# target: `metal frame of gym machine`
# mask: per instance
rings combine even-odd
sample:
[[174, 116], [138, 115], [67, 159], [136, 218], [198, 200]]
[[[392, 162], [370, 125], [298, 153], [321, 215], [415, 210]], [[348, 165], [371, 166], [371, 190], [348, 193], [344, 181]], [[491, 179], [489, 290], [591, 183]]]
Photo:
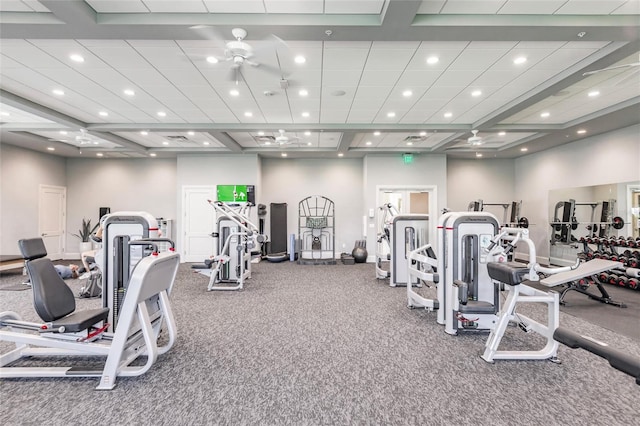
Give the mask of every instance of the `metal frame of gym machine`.
[[[257, 226], [249, 220], [250, 203], [243, 205], [236, 210], [224, 202], [207, 200], [217, 213], [216, 230], [212, 235], [216, 240], [216, 254], [213, 259], [215, 266], [212, 270], [201, 270], [197, 272], [210, 276], [207, 291], [227, 291], [242, 290], [245, 280], [251, 278], [251, 252], [253, 248], [265, 241], [264, 235], [260, 234]], [[235, 285], [215, 285], [220, 283], [235, 283]]]
[[332, 265], [336, 264], [335, 253], [335, 219], [334, 202], [328, 198], [323, 196], [316, 195], [314, 196], [309, 196], [300, 201], [298, 207], [299, 211], [298, 216], [298, 235], [301, 247], [295, 249], [298, 253], [298, 264], [319, 264]]

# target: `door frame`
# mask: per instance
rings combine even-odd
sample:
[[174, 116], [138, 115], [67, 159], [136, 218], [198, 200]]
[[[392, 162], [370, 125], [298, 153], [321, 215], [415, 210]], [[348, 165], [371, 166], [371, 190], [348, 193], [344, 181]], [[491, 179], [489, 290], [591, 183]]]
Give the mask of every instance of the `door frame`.
[[436, 244], [438, 215], [437, 210], [437, 185], [413, 185], [409, 184], [403, 185], [383, 185], [376, 185], [376, 224], [377, 220], [378, 208], [381, 204], [381, 193], [385, 191], [390, 191], [395, 192], [399, 191], [414, 192], [429, 192], [429, 242], [434, 248]]
[[66, 248], [67, 240], [66, 236], [67, 223], [66, 225], [67, 216], [66, 212], [67, 208], [67, 196], [66, 198], [67, 188], [63, 186], [44, 184], [39, 184], [38, 189], [38, 235], [42, 237], [44, 232], [41, 228], [42, 224], [42, 218], [45, 212], [42, 200], [42, 195], [44, 190], [52, 190], [61, 193], [63, 200], [62, 205], [61, 220], [60, 253], [48, 253], [48, 257], [54, 260], [65, 258], [67, 252]]
[[182, 263], [186, 262], [186, 244], [185, 237], [187, 220], [188, 220], [187, 214], [188, 215], [186, 199], [187, 193], [191, 190], [211, 190], [214, 197], [215, 196], [216, 190], [216, 185], [182, 185], [181, 190], [181, 197], [180, 210], [177, 215], [182, 219], [178, 221], [178, 233], [176, 236], [176, 246], [177, 250], [181, 255], [181, 261]]

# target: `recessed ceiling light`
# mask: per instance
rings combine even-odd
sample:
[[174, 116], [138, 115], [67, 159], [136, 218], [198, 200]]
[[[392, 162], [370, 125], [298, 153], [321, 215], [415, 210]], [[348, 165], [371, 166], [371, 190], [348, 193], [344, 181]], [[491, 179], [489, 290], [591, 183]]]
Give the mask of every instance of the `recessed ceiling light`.
[[133, 96], [135, 95], [135, 91], [131, 89], [126, 89], [122, 92], [126, 95], [129, 96]]
[[99, 145], [99, 142], [98, 141], [94, 141], [93, 144], [95, 145]]
[[166, 117], [167, 114], [165, 114], [167, 113], [163, 111], [159, 111], [158, 113], [157, 111], [157, 115], [160, 117]]
[[146, 131], [140, 131], [140, 134], [144, 136], [148, 135], [148, 132]]
[[414, 143], [410, 141], [405, 144], [408, 146], [412, 146], [413, 144]]
[[471, 94], [471, 96], [476, 97], [478, 97], [482, 95], [482, 91], [480, 90], [474, 90]]
[[158, 155], [155, 153], [150, 153], [149, 155], [152, 157], [156, 157]]
[[375, 136], [379, 136], [381, 133], [380, 131], [376, 131], [372, 134]]
[[542, 112], [540, 115], [541, 118], [546, 118], [550, 116], [550, 113], [548, 112]]
[[388, 112], [387, 115], [387, 117], [392, 118], [396, 116], [396, 113], [394, 112]]
[[103, 157], [103, 153], [99, 152], [95, 154], [97, 155], [95, 156], [99, 157]]
[[312, 142], [308, 142], [307, 144], [308, 146], [312, 146]]
[[306, 136], [310, 136], [311, 134], [311, 132], [309, 131], [305, 131], [304, 134]]
[[517, 65], [525, 63], [527, 60], [527, 58], [523, 56], [519, 56], [521, 57], [516, 57], [513, 61], [513, 63]]
[[62, 135], [67, 135], [68, 133], [69, 132], [63, 130], [58, 132]]
[[207, 62], [213, 64], [217, 63], [219, 62], [217, 58], [213, 56], [208, 56], [206, 59]]
[[452, 117], [452, 113], [450, 112], [445, 112], [444, 115], [445, 118], [450, 118]]
[[302, 112], [301, 116], [306, 118], [310, 116], [310, 113], [308, 112]]
[[287, 157], [287, 153], [281, 153], [282, 158], [283, 157]]
[[263, 131], [259, 131], [257, 132], [258, 136], [264, 136], [264, 132]]
[[366, 145], [372, 145], [372, 142], [370, 141], [366, 141]]
[[8, 112], [2, 111], [1, 113], [0, 111], [0, 116], [10, 116], [10, 113]]
[[235, 89], [233, 89], [229, 91], [229, 94], [232, 96], [239, 96], [239, 91]]
[[168, 141], [163, 141], [162, 144], [166, 146], [170, 144], [169, 143]]
[[206, 146], [210, 145], [210, 142], [209, 141], [205, 141], [201, 143]]
[[587, 131], [584, 129], [580, 129], [579, 131], [578, 129], [576, 133], [579, 134], [585, 134]]
[[418, 134], [423, 137], [427, 135], [427, 132], [425, 131], [423, 131]]
[[193, 136], [196, 134], [192, 131], [188, 131], [187, 133], [189, 136]]
[[403, 91], [402, 95], [405, 97], [411, 97], [413, 93], [412, 92], [411, 90], [407, 90]]
[[62, 90], [60, 89], [54, 89], [53, 88], [52, 93], [59, 96], [62, 96], [66, 93]]
[[481, 153], [477, 153], [474, 155], [478, 158], [480, 158], [484, 155]]
[[524, 147], [519, 150], [522, 152], [527, 152], [528, 150], [528, 148]]
[[250, 111], [248, 111], [244, 113], [244, 116], [247, 117], [252, 117], [253, 115], [254, 114]]
[[302, 64], [306, 62], [306, 58], [304, 56], [300, 55], [299, 55], [295, 57], [294, 60], [297, 64]]
[[109, 115], [108, 112], [104, 111], [100, 111], [99, 114], [99, 115], [103, 117], [107, 117]]
[[588, 94], [589, 97], [595, 97], [599, 95], [600, 93], [599, 91], [595, 90], [594, 91], [590, 91]]
[[502, 131], [497, 134], [500, 136], [505, 136], [506, 134], [506, 132], [504, 131]]
[[439, 62], [439, 58], [436, 56], [429, 56], [426, 61], [427, 63], [432, 65], [437, 63]]
[[270, 141], [266, 141], [265, 140], [264, 145], [267, 146], [271, 145], [271, 142]]
[[84, 62], [84, 58], [81, 55], [77, 54], [71, 54], [69, 57], [72, 61], [80, 63]]
[[306, 89], [303, 89], [299, 90], [299, 95], [302, 96], [306, 96], [308, 95], [308, 91]]
[[51, 151], [55, 151], [55, 148], [53, 147], [47, 147], [47, 150]]
[[342, 157], [345, 155], [342, 153], [338, 153], [338, 157]]

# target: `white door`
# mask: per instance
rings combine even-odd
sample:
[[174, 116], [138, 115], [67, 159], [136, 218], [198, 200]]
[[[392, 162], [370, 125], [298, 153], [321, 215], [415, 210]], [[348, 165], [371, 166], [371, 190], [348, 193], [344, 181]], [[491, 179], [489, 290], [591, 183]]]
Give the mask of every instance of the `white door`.
[[39, 185], [39, 234], [43, 239], [49, 258], [53, 260], [62, 259], [65, 251], [65, 242], [66, 194], [66, 188], [62, 187], [45, 185]]
[[206, 259], [215, 254], [215, 248], [214, 244], [215, 240], [211, 235], [215, 230], [215, 224], [216, 216], [215, 211], [208, 202], [208, 200], [215, 200], [215, 186], [183, 186], [182, 191], [183, 208], [182, 234], [181, 244], [182, 250], [182, 260], [185, 262], [202, 262]]

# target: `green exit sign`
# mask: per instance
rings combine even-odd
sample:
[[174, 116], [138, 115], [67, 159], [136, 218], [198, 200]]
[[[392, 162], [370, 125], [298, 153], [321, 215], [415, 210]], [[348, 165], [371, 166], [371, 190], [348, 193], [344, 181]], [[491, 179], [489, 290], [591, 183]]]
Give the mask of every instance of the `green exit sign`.
[[403, 160], [404, 164], [410, 164], [412, 163], [414, 158], [413, 155], [414, 154], [406, 153], [404, 154], [403, 155]]

